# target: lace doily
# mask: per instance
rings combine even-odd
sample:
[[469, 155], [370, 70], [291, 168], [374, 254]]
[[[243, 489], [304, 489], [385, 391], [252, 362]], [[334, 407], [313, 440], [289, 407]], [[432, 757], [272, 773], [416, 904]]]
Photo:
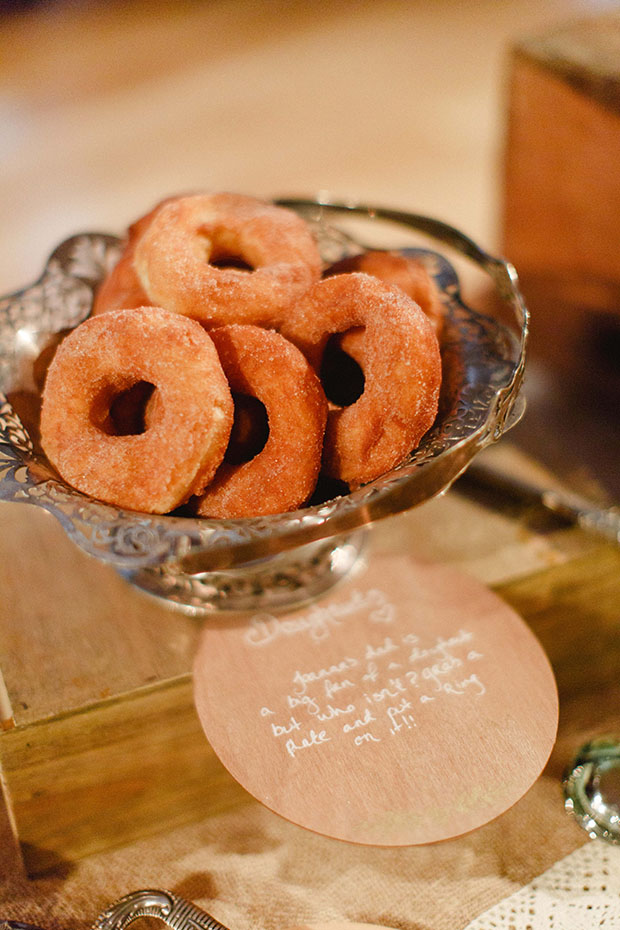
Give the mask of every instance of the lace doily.
[[592, 841], [557, 863], [522, 889], [500, 902], [470, 923], [465, 930], [578, 930], [620, 927], [620, 849], [600, 841]]

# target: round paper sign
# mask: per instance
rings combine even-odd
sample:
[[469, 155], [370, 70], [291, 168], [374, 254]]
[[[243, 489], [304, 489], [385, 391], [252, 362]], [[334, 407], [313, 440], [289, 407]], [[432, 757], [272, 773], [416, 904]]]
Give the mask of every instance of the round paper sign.
[[513, 805], [539, 776], [553, 747], [558, 719], [557, 691], [550, 665], [536, 638], [516, 613], [478, 581], [442, 566], [422, 565], [404, 556], [373, 555], [365, 571], [341, 584], [320, 601], [286, 614], [258, 613], [241, 619], [212, 621], [204, 628], [195, 665], [195, 701], [207, 738], [231, 775], [262, 804], [298, 825], [337, 839], [379, 846], [415, 845], [454, 837], [481, 826]]

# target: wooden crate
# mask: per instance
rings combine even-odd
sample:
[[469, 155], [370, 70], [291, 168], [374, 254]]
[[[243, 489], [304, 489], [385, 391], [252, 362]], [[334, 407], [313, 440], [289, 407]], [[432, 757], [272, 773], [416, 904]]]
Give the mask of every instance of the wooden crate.
[[20, 842], [27, 871], [31, 873], [242, 803], [249, 798], [219, 763], [203, 735], [193, 707], [190, 669], [199, 627], [193, 619], [164, 608], [128, 587], [113, 571], [78, 551], [52, 517], [31, 507], [3, 503], [0, 507], [1, 562], [0, 569], [0, 662], [13, 711], [13, 724], [0, 733], [0, 759], [4, 792], [16, 836]]
[[620, 383], [620, 133], [620, 14], [614, 13], [571, 24], [518, 43], [510, 56], [506, 146], [504, 167], [503, 252], [517, 267], [526, 299], [532, 313], [532, 350], [572, 380], [583, 378], [617, 394]]
[[[250, 801], [219, 763], [201, 730], [192, 702], [191, 667], [201, 622], [163, 607], [127, 585], [114, 571], [78, 551], [53, 518], [36, 508], [4, 503], [0, 508], [0, 662], [12, 707], [12, 719], [0, 734], [0, 757], [4, 794], [28, 873], [36, 874], [52, 866]], [[512, 587], [534, 577], [548, 585], [549, 572], [565, 570], [598, 553], [597, 545], [577, 531], [547, 525], [535, 532], [522, 511], [500, 512], [454, 491], [407, 514], [381, 523], [374, 532], [374, 546], [403, 549], [465, 568], [511, 597]], [[549, 644], [555, 643], [554, 631], [567, 625], [557, 597], [550, 622]], [[578, 591], [566, 578], [562, 588]], [[526, 610], [535, 615], [536, 606], [526, 602]], [[580, 569], [592, 577], [592, 565]]]

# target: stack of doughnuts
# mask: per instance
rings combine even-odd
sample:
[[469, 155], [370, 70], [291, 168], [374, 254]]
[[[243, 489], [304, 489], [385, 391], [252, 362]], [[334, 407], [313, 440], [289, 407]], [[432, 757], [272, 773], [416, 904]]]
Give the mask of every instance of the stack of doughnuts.
[[[116, 506], [151, 513], [168, 513], [184, 505], [196, 516], [223, 518], [251, 517], [293, 510], [310, 501], [321, 474], [353, 490], [395, 467], [413, 451], [436, 418], [441, 377], [439, 341], [442, 319], [437, 289], [422, 265], [407, 256], [386, 252], [364, 253], [325, 270], [309, 227], [296, 213], [250, 197], [226, 193], [169, 198], [130, 226], [121, 259], [99, 288], [91, 315], [62, 341], [49, 367], [42, 398], [41, 439], [44, 451], [64, 480], [79, 491]], [[359, 371], [360, 389], [347, 405], [325, 391], [325, 365], [334, 348]], [[336, 382], [345, 369], [336, 368]]]

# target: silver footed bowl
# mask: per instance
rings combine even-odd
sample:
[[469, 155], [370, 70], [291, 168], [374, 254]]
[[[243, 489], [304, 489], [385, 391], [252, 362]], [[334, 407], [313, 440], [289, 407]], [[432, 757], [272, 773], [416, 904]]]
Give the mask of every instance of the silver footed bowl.
[[[444, 491], [463, 472], [476, 453], [499, 437], [523, 412], [519, 393], [523, 378], [528, 319], [513, 267], [487, 254], [465, 235], [438, 220], [409, 213], [357, 204], [286, 199], [275, 201], [296, 211], [312, 225], [326, 265], [371, 248], [398, 248], [420, 257], [439, 287], [445, 315], [442, 349], [443, 382], [438, 418], [419, 446], [399, 466], [356, 491], [319, 500], [294, 512], [251, 518], [225, 520], [139, 513], [101, 503], [71, 488], [59, 477], [39, 447], [38, 408], [46, 361], [62, 335], [88, 317], [97, 287], [118, 259], [123, 243], [117, 236], [88, 232], [68, 238], [53, 251], [40, 278], [32, 285], [0, 300], [0, 500], [36, 505], [52, 513], [79, 547], [113, 567], [135, 585], [173, 605], [194, 613], [215, 609], [243, 610], [283, 605], [315, 596], [348, 571], [358, 555], [362, 534], [356, 532], [374, 521], [409, 509]], [[481, 313], [462, 298], [464, 283], [493, 310]]]

